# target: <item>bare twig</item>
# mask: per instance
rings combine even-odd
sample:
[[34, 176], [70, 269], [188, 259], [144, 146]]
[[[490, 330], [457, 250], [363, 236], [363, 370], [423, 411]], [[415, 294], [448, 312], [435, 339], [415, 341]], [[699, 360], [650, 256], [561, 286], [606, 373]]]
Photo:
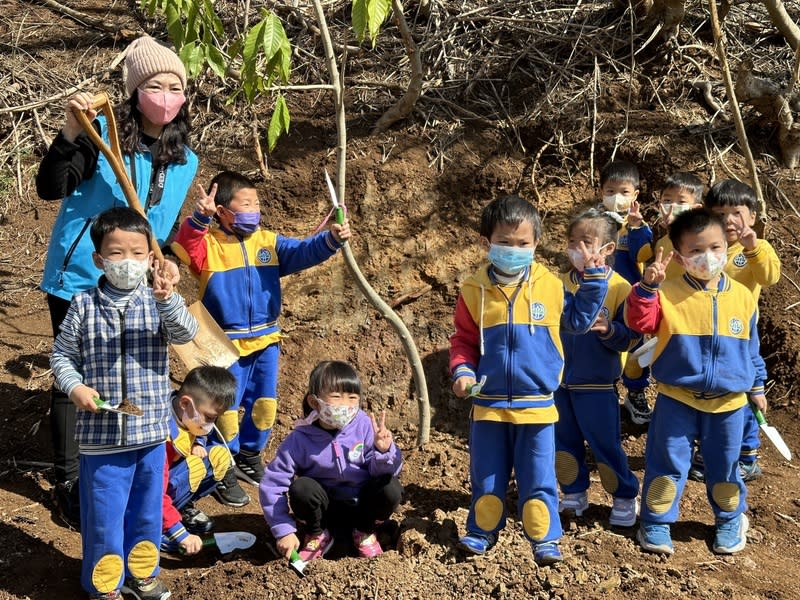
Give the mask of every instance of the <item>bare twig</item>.
[[128, 41], [140, 36], [143, 32], [124, 28], [120, 28], [118, 24], [113, 23], [96, 18], [71, 8], [53, 0], [35, 0], [38, 2], [57, 12], [70, 18], [82, 25], [88, 26], [94, 29], [111, 34], [116, 38]]

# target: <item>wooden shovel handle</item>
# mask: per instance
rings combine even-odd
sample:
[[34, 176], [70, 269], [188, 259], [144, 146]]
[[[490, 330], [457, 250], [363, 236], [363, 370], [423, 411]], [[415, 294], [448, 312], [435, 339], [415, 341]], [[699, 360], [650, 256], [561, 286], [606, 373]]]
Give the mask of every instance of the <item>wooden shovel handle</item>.
[[[102, 92], [94, 96], [92, 107], [106, 116], [108, 133], [111, 146], [107, 144], [97, 132], [85, 112], [78, 110], [73, 111], [75, 115], [88, 137], [107, 159], [121, 187], [129, 206], [146, 219], [146, 215], [128, 175], [122, 158], [117, 129], [113, 109], [107, 94]], [[150, 242], [155, 258], [163, 266], [164, 258], [156, 238], [151, 236]]]

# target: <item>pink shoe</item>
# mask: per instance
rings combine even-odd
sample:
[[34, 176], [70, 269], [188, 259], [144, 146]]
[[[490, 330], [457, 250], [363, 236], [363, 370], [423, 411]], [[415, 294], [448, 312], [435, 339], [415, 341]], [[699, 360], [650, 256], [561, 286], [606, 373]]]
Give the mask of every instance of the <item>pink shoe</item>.
[[382, 554], [382, 549], [374, 533], [367, 533], [354, 529], [353, 532], [353, 540], [358, 551], [359, 557], [366, 558], [376, 557]]
[[330, 549], [333, 546], [334, 538], [327, 529], [318, 534], [306, 536], [304, 546], [299, 550], [298, 554], [303, 561], [309, 561], [323, 557]]

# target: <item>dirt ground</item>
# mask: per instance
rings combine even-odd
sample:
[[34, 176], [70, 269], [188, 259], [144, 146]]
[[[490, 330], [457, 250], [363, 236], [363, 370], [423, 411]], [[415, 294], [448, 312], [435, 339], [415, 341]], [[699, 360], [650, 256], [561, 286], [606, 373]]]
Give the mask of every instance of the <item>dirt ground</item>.
[[[397, 335], [361, 295], [341, 256], [311, 270], [285, 278], [279, 417], [264, 459], [268, 460], [299, 414], [301, 394], [310, 370], [320, 359], [335, 358], [352, 361], [365, 379], [367, 410], [384, 410], [407, 460], [402, 476], [406, 498], [382, 539], [387, 552], [378, 559], [358, 560], [338, 546], [329, 558], [312, 564], [300, 580], [275, 553], [253, 488], [247, 488], [254, 500], [244, 509], [229, 509], [206, 497], [198, 506], [216, 518], [217, 531], [248, 530], [259, 536], [254, 548], [222, 557], [210, 549], [193, 558], [163, 556], [161, 576], [176, 598], [409, 599], [556, 598], [667, 598], [792, 599], [800, 572], [800, 482], [796, 464], [784, 461], [765, 439], [760, 457], [765, 476], [749, 485], [750, 529], [746, 550], [730, 558], [712, 554], [713, 520], [703, 484], [689, 481], [673, 536], [677, 552], [669, 559], [641, 552], [634, 530], [608, 526], [610, 499], [594, 476], [589, 509], [580, 519], [564, 519], [563, 563], [550, 568], [536, 567], [517, 518], [511, 517], [498, 545], [484, 557], [467, 558], [455, 545], [464, 528], [470, 496], [467, 441], [468, 405], [450, 394], [447, 367], [448, 336], [460, 282], [481, 263], [476, 230], [481, 207], [499, 193], [518, 192], [538, 202], [547, 236], [537, 255], [555, 268], [563, 259], [565, 222], [577, 206], [592, 200], [587, 152], [568, 159], [554, 146], [537, 153], [549, 133], [540, 123], [520, 132], [528, 152], [523, 152], [496, 128], [483, 125], [451, 126], [444, 145], [418, 113], [413, 118], [384, 135], [368, 135], [374, 114], [351, 120], [347, 186], [355, 257], [373, 287], [397, 309], [415, 339], [425, 369], [431, 408], [431, 437], [425, 447], [417, 448], [418, 409], [410, 370]], [[38, 200], [31, 180], [45, 147], [40, 137], [18, 163], [4, 165], [0, 180], [0, 432], [0, 599], [79, 598], [80, 534], [65, 527], [53, 511], [48, 412], [51, 377], [47, 358], [52, 342], [47, 306], [37, 286], [57, 205]], [[321, 167], [332, 169], [335, 132], [328, 102], [302, 95], [293, 105], [293, 128], [269, 160], [269, 180], [259, 177], [251, 143], [240, 123], [215, 119], [197, 106], [203, 139], [194, 145], [202, 161], [198, 181], [204, 183], [223, 166], [256, 174], [268, 227], [292, 236], [310, 234], [329, 208]], [[800, 195], [799, 178], [767, 161], [759, 165], [783, 195], [770, 192], [768, 238], [782, 257], [784, 277], [761, 297], [762, 348], [770, 372], [768, 417], [794, 451], [800, 450], [797, 400], [800, 288], [797, 284], [800, 216], [790, 203]], [[648, 215], [655, 214], [653, 192], [670, 172], [690, 168], [706, 181], [726, 176], [719, 162], [707, 161], [702, 142], [643, 99], [628, 118], [625, 143], [616, 156], [641, 164]], [[91, 34], [64, 45], [43, 42], [18, 54], [1, 45], [0, 59], [19, 70], [30, 57], [49, 64], [67, 82], [83, 79], [78, 64], [83, 60], [110, 61], [118, 49], [104, 46], [86, 59]], [[609, 125], [597, 136], [595, 166], [608, 160], [622, 122], [628, 88], [610, 86], [598, 106], [598, 117]], [[3, 21], [2, 38], [7, 44], [24, 18], [43, 23], [50, 38], [76, 36], [76, 25], [43, 9], [11, 0], [13, 19]], [[623, 420], [623, 442], [633, 468], [641, 480], [646, 429]], [[54, 136], [63, 118], [59, 101], [40, 109], [44, 132]], [[757, 157], [774, 152], [773, 141], [755, 131]], [[12, 145], [12, 119], [0, 114], [0, 138]], [[739, 157], [728, 155], [726, 167], [743, 178], [747, 169]], [[688, 121], [704, 111], [684, 97]], [[186, 281], [181, 291], [193, 301], [194, 288]], [[508, 512], [515, 513], [516, 495], [509, 491]], [[182, 367], [173, 360], [177, 381]]]

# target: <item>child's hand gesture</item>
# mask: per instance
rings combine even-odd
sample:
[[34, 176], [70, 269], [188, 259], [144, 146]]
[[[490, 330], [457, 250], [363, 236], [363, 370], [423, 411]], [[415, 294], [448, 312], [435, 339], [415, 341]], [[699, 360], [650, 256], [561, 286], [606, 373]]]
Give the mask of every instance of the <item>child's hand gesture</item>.
[[755, 249], [758, 239], [756, 232], [742, 220], [739, 224], [736, 225], [736, 228], [740, 242], [745, 249], [749, 251]]
[[605, 266], [605, 257], [598, 252], [592, 251], [588, 249], [583, 241], [579, 241], [577, 248], [582, 254], [584, 261], [584, 269], [589, 268], [596, 268]]
[[659, 204], [659, 212], [661, 216], [663, 221], [667, 226], [671, 224], [675, 217], [673, 217], [673, 204], [669, 202], [669, 209], [665, 211], [663, 207], [663, 204]]
[[330, 227], [330, 230], [333, 236], [337, 243], [341, 244], [347, 240], [351, 237], [351, 233], [349, 225], [349, 220], [345, 220], [342, 224], [332, 223]]
[[385, 427], [385, 409], [382, 413], [380, 423], [377, 422], [374, 415], [370, 415], [374, 433], [374, 448], [380, 452], [387, 452], [391, 446], [393, 439], [392, 432]]
[[640, 204], [637, 200], [633, 200], [629, 209], [628, 214], [628, 225], [632, 228], [638, 228], [643, 224], [644, 220], [640, 211]]
[[100, 394], [94, 389], [85, 385], [79, 385], [71, 392], [69, 398], [75, 404], [78, 409], [86, 410], [95, 413], [99, 411], [94, 399], [100, 397]]
[[279, 553], [286, 558], [289, 559], [292, 552], [298, 550], [300, 546], [299, 540], [295, 533], [290, 533], [276, 541], [276, 546]]
[[202, 186], [198, 184], [197, 186], [198, 192], [198, 199], [196, 205], [196, 211], [206, 217], [211, 217], [216, 214], [215, 196], [217, 191], [217, 184], [214, 184], [211, 189], [209, 194], [207, 194]]
[[474, 377], [464, 376], [455, 380], [452, 387], [453, 392], [457, 398], [462, 398], [468, 397], [471, 389], [477, 382]]
[[191, 450], [191, 454], [201, 459], [205, 459], [207, 455], [207, 451], [205, 447], [199, 444], [193, 444]]
[[666, 277], [666, 268], [672, 259], [673, 253], [671, 250], [665, 258], [663, 258], [663, 247], [659, 247], [655, 259], [645, 270], [642, 280], [646, 285], [658, 285], [664, 281]]
[[590, 332], [591, 331], [603, 334], [607, 333], [609, 329], [609, 325], [608, 318], [604, 310], [601, 310], [597, 317], [595, 321], [590, 328]]
[[162, 270], [158, 260], [155, 260], [153, 266], [154, 270], [153, 277], [153, 295], [156, 299], [164, 301], [168, 299], [172, 293], [174, 288], [173, 276], [170, 274]]
[[202, 550], [203, 545], [202, 540], [198, 535], [190, 534], [179, 543], [183, 554], [190, 555], [196, 554]]

